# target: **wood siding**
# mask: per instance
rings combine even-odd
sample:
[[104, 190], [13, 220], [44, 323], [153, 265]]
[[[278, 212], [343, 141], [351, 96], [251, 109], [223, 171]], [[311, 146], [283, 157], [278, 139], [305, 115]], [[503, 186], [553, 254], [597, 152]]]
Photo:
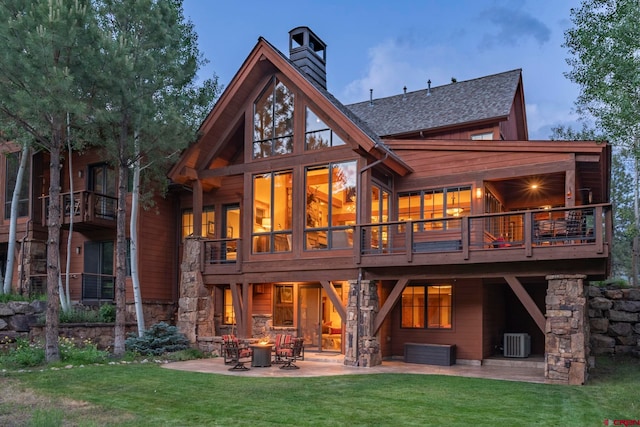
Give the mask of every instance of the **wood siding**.
[[400, 328], [401, 307], [398, 303], [392, 314], [392, 326], [391, 351], [393, 356], [402, 356], [404, 352], [404, 344], [408, 342], [436, 344], [456, 345], [456, 359], [481, 360], [483, 356], [483, 288], [480, 280], [460, 280], [452, 281], [454, 298], [453, 307], [453, 329], [436, 330], [432, 329], [418, 329]]

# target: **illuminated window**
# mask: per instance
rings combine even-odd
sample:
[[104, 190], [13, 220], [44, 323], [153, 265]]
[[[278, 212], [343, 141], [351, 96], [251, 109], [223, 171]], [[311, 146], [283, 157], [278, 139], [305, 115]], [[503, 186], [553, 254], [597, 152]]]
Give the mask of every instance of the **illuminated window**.
[[225, 287], [223, 294], [223, 324], [236, 324], [235, 317], [235, 311], [234, 313], [232, 294], [230, 287]]
[[424, 316], [425, 312], [425, 307], [424, 286], [407, 286], [402, 294], [402, 303], [401, 326], [405, 328], [424, 328], [425, 326]]
[[346, 143], [331, 129], [310, 109], [307, 106], [306, 111], [305, 143], [306, 150], [313, 150], [330, 147], [340, 146]]
[[444, 285], [409, 286], [403, 291], [401, 303], [401, 327], [406, 328], [452, 329], [452, 285]]
[[[414, 220], [427, 220], [445, 218], [454, 218], [471, 214], [471, 187], [452, 187], [450, 188], [438, 189], [418, 191], [409, 193], [403, 193], [398, 196], [398, 219], [402, 221], [410, 219]], [[454, 229], [461, 227], [461, 222], [457, 220], [453, 221], [428, 221], [423, 224], [424, 230], [431, 230]], [[415, 231], [418, 231], [418, 224], [416, 224]]]
[[291, 252], [292, 208], [292, 171], [283, 171], [255, 175], [253, 179], [253, 190], [254, 200], [252, 237], [254, 253], [283, 252]]
[[293, 299], [294, 289], [292, 285], [274, 285], [274, 299], [273, 322], [273, 326], [293, 326], [294, 323], [293, 312], [294, 303]]
[[430, 328], [451, 329], [452, 325], [452, 285], [431, 285], [427, 287], [427, 327]]
[[253, 135], [253, 159], [264, 158], [293, 152], [293, 128], [294, 94], [280, 81], [274, 77], [270, 82], [254, 104]]
[[[202, 235], [211, 238], [215, 238], [215, 212], [213, 206], [203, 207], [202, 218]], [[184, 209], [182, 212], [181, 226], [183, 239], [186, 237], [193, 235], [193, 209]]]
[[352, 226], [356, 220], [356, 195], [357, 167], [355, 161], [336, 163], [306, 168], [305, 246], [305, 250], [350, 248], [353, 244], [353, 230]]
[[471, 140], [493, 140], [493, 132], [482, 132], [484, 133], [472, 134], [471, 136]]

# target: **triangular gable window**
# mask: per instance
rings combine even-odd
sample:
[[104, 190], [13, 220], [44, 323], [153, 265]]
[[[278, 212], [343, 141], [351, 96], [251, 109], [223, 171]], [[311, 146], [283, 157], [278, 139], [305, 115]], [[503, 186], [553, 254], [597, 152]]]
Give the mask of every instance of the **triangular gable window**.
[[312, 110], [307, 107], [306, 112], [305, 139], [305, 150], [315, 150], [330, 147], [340, 146], [346, 143], [319, 118]]
[[274, 77], [269, 83], [254, 104], [253, 135], [253, 158], [256, 159], [291, 153], [293, 149], [293, 129], [294, 95], [281, 81]]

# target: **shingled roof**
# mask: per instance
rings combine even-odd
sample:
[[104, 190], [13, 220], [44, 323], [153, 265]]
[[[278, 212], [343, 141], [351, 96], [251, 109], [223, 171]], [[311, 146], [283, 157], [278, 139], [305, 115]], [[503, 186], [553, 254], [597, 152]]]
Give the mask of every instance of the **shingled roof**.
[[346, 106], [380, 137], [403, 134], [464, 124], [505, 117], [509, 115], [521, 74], [521, 68], [501, 73], [470, 80], [457, 82], [441, 86], [373, 100], [373, 104], [369, 101], [352, 104]]

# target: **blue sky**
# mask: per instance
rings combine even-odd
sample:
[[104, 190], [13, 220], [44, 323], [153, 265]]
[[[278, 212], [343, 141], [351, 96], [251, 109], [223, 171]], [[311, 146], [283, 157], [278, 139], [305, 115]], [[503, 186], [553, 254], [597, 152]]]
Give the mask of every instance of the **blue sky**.
[[228, 84], [261, 36], [288, 56], [288, 31], [299, 26], [307, 26], [327, 44], [327, 89], [345, 104], [367, 100], [371, 88], [375, 98], [402, 93], [404, 85], [410, 91], [426, 88], [429, 79], [434, 87], [449, 83], [453, 76], [459, 81], [522, 68], [530, 139], [549, 139], [552, 127], [561, 125], [577, 127], [574, 103], [580, 89], [566, 78], [568, 51], [563, 47], [564, 31], [570, 27], [570, 9], [580, 6], [580, 0], [323, 0], [319, 1], [301, 0], [245, 0], [241, 2], [200, 0], [184, 0], [184, 13], [194, 24], [201, 52], [209, 62], [199, 75], [205, 78], [216, 73], [222, 86]]

